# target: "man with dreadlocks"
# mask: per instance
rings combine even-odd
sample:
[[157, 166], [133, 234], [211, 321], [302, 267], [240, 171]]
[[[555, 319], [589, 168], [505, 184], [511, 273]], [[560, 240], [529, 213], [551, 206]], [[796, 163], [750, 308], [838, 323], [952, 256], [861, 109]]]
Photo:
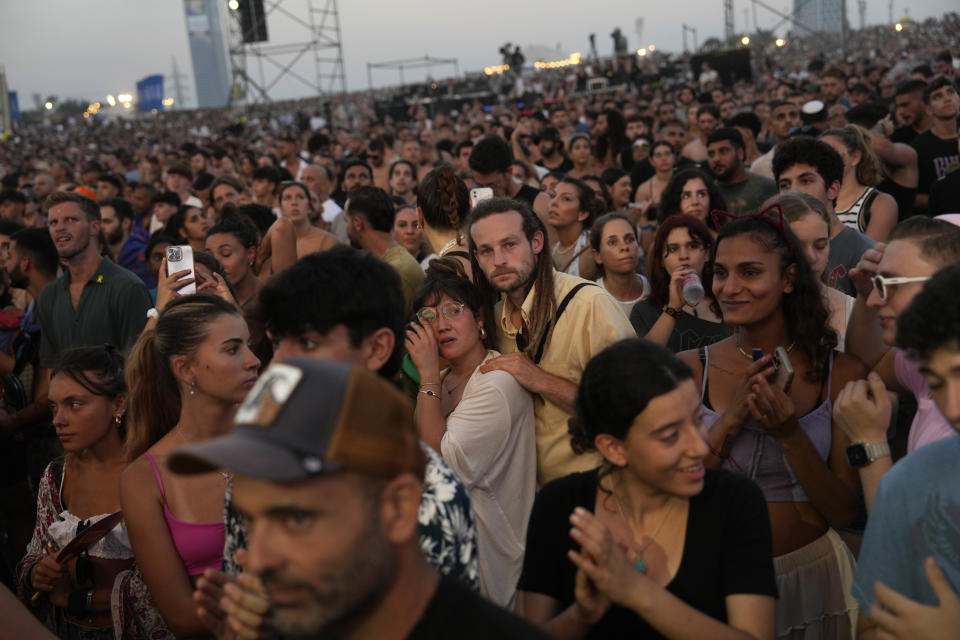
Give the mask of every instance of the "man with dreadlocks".
[[499, 324], [501, 356], [481, 365], [481, 371], [505, 370], [534, 395], [539, 485], [568, 473], [596, 468], [600, 461], [596, 455], [576, 455], [571, 447], [567, 424], [573, 409], [577, 386], [585, 366], [592, 356], [619, 339], [636, 336], [634, 330], [612, 296], [596, 284], [554, 270], [549, 251], [545, 251], [546, 233], [542, 223], [525, 203], [506, 198], [495, 198], [481, 202], [471, 213], [469, 244], [475, 279], [492, 301], [497, 298], [494, 317]]

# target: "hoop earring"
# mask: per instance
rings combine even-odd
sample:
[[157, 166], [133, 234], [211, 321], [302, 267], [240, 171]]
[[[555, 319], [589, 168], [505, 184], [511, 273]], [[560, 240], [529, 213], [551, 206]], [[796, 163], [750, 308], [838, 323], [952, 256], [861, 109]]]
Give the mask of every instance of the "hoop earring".
[[482, 327], [482, 324], [479, 328], [479, 336], [481, 340], [485, 340], [487, 336], [487, 333], [483, 325]]

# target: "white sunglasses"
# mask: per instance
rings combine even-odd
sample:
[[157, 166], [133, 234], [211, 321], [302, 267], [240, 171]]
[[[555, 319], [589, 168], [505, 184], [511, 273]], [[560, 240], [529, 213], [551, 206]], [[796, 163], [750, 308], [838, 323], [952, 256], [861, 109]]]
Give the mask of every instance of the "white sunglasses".
[[895, 285], [919, 282], [923, 282], [929, 280], [933, 276], [899, 277], [886, 277], [879, 275], [874, 275], [871, 281], [881, 300], [886, 301], [888, 294], [888, 287]]

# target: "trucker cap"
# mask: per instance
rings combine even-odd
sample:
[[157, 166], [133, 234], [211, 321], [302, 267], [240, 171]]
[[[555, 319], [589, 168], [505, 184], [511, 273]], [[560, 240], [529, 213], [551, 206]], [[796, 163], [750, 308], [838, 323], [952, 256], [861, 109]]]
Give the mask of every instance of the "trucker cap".
[[265, 371], [237, 411], [234, 428], [229, 434], [178, 449], [168, 457], [170, 471], [183, 474], [201, 473], [222, 467], [241, 475], [279, 483], [301, 481], [327, 473], [345, 470], [383, 478], [392, 478], [404, 473], [413, 473], [422, 480], [426, 461], [413, 419], [413, 407], [408, 398], [380, 376], [363, 368], [341, 363], [310, 359], [291, 359], [271, 366]]

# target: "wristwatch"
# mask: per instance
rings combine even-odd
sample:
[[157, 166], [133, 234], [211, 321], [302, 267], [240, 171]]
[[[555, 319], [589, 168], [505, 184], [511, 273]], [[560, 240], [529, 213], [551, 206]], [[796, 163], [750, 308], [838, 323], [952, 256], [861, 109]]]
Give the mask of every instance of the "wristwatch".
[[861, 468], [866, 466], [881, 458], [892, 456], [888, 442], [875, 442], [871, 443], [859, 442], [855, 442], [847, 447], [846, 452], [847, 457], [850, 464], [853, 468]]

